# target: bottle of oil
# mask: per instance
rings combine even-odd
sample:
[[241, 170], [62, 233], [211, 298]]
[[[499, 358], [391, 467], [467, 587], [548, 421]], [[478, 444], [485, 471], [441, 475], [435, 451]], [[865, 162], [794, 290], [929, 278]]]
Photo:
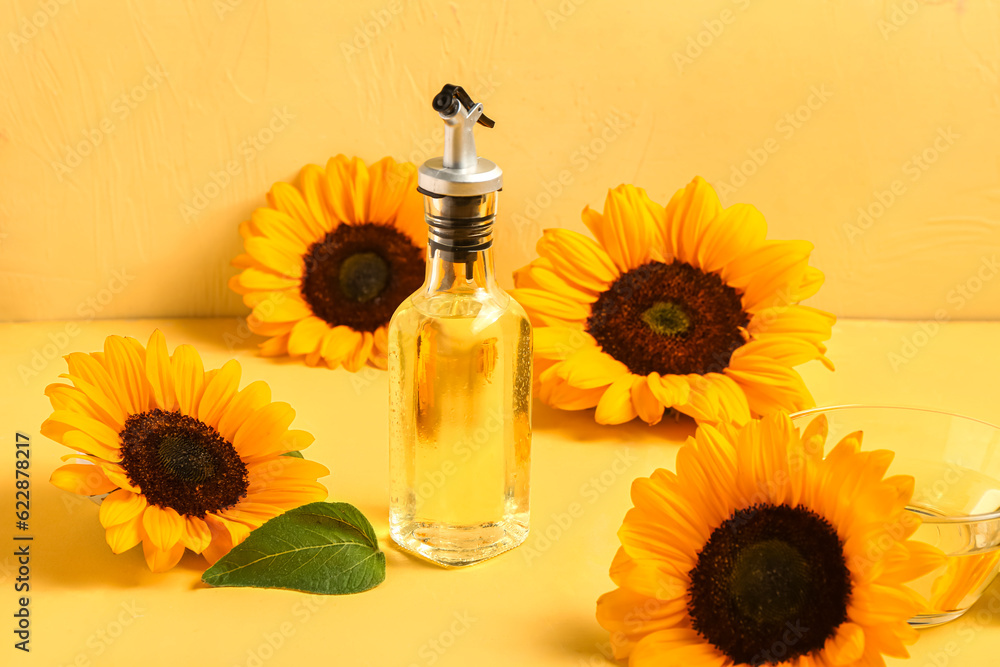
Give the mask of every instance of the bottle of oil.
[[444, 156], [428, 160], [419, 170], [418, 186], [425, 199], [425, 216], [429, 229], [426, 278], [423, 286], [400, 305], [389, 325], [390, 419], [390, 525], [392, 538], [403, 547], [443, 566], [462, 566], [482, 561], [519, 545], [527, 537], [531, 418], [531, 327], [522, 307], [496, 284], [492, 244], [498, 190], [502, 187], [502, 171], [492, 162], [477, 156], [473, 133], [476, 123], [492, 128], [494, 124], [461, 87], [446, 85], [432, 103], [446, 125]]

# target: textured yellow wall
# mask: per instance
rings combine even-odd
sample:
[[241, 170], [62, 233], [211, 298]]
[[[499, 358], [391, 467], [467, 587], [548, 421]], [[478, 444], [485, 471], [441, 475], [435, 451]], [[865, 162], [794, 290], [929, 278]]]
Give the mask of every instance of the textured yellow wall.
[[817, 246], [813, 262], [827, 273], [828, 283], [814, 303], [845, 316], [1000, 318], [1000, 58], [1000, 5], [987, 0], [727, 0], [671, 1], [546, 0], [509, 2], [184, 0], [144, 1], [3, 0], [0, 24], [0, 320], [234, 314], [246, 312], [226, 288], [229, 259], [241, 249], [235, 226], [260, 204], [272, 181], [294, 179], [300, 166], [342, 152], [374, 160], [386, 154], [418, 162], [441, 151], [440, 122], [428, 106], [442, 82], [462, 83], [498, 122], [495, 130], [479, 133], [480, 150], [506, 170], [498, 260], [503, 280], [530, 258], [539, 230], [552, 225], [583, 229], [578, 215], [584, 205], [601, 206], [606, 189], [621, 182], [639, 183], [661, 202], [698, 173], [722, 190], [724, 203], [751, 202], [766, 214], [773, 237], [811, 239]]

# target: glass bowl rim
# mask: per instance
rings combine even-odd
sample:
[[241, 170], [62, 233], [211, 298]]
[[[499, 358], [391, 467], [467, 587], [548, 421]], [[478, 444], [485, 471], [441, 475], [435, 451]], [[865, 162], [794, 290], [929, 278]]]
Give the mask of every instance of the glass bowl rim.
[[[811, 408], [789, 414], [790, 419], [819, 413], [852, 409], [863, 409], [896, 410], [914, 412], [931, 413], [978, 423], [1000, 432], [1000, 427], [985, 420], [935, 408], [928, 408], [912, 406], [873, 404], [839, 404], [828, 406]], [[1000, 509], [989, 513], [960, 516], [928, 516], [921, 514], [923, 523], [934, 524], [968, 524], [1000, 519]]]

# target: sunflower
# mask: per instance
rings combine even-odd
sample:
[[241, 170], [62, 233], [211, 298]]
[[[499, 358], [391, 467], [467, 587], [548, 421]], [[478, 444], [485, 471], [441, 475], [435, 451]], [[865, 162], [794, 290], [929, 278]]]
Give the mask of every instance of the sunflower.
[[282, 454], [303, 449], [314, 441], [305, 431], [287, 429], [296, 414], [287, 403], [272, 403], [268, 386], [260, 380], [239, 390], [241, 367], [234, 359], [207, 373], [196, 350], [191, 345], [178, 346], [170, 356], [162, 332], [154, 331], [145, 349], [136, 339], [108, 336], [102, 353], [71, 353], [66, 357], [71, 385], [58, 383], [45, 388], [55, 412], [42, 424], [40, 433], [76, 451], [62, 458], [75, 461], [55, 470], [50, 481], [63, 490], [84, 495], [110, 494], [101, 503], [99, 518], [113, 553], [121, 553], [142, 543], [147, 564], [155, 573], [173, 568], [187, 549], [202, 554], [211, 564], [245, 539], [252, 529], [290, 508], [326, 498], [327, 491], [316, 479], [330, 472], [321, 464]]
[[618, 588], [597, 600], [597, 619], [610, 633], [616, 658], [628, 657], [631, 667], [654, 665], [724, 666], [778, 664], [802, 667], [837, 665], [885, 665], [881, 655], [907, 657], [906, 646], [918, 637], [906, 620], [925, 609], [925, 601], [905, 584], [942, 566], [944, 555], [932, 547], [908, 539], [920, 525], [919, 517], [905, 509], [914, 489], [911, 476], [884, 477], [894, 455], [886, 450], [860, 452], [861, 432], [848, 435], [823, 458], [827, 429], [826, 416], [819, 416], [800, 434], [783, 411], [741, 426], [702, 424], [677, 454], [676, 474], [662, 469], [632, 483], [632, 503], [619, 532], [621, 546], [611, 566], [611, 577]]
[[585, 207], [582, 219], [597, 240], [567, 229], [547, 229], [537, 244], [538, 258], [515, 273], [515, 298], [529, 312], [534, 328], [538, 395], [547, 404], [567, 411], [596, 407], [595, 418], [600, 424], [620, 424], [638, 416], [650, 424], [658, 423], [667, 407], [711, 424], [726, 419], [740, 423], [778, 409], [799, 410], [813, 405], [813, 399], [794, 367], [815, 358], [832, 370], [823, 341], [829, 339], [835, 316], [797, 303], [818, 292], [824, 274], [807, 264], [813, 245], [804, 241], [765, 241], [766, 222], [755, 207], [739, 204], [723, 209], [712, 187], [697, 177], [663, 207], [650, 200], [643, 190], [627, 184], [609, 191], [602, 214]]
[[332, 368], [342, 365], [353, 373], [368, 364], [384, 370], [387, 364], [387, 323], [401, 302], [423, 284], [427, 230], [423, 218], [421, 197], [416, 189], [416, 168], [411, 163], [398, 163], [387, 157], [369, 166], [359, 159], [338, 155], [328, 161], [325, 171], [317, 165], [308, 165], [301, 170], [298, 187], [279, 181], [267, 195], [269, 206], [257, 209], [240, 227], [246, 252], [233, 259], [233, 265], [244, 270], [228, 283], [253, 310], [247, 321], [251, 332], [271, 337], [260, 346], [262, 355], [304, 357], [305, 363], [313, 367], [323, 361]]

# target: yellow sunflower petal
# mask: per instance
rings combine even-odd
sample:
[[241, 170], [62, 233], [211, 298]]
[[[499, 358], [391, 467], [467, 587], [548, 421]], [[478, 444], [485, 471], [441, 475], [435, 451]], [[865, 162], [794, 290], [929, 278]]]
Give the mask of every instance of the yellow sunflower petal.
[[587, 389], [606, 386], [619, 379], [630, 374], [627, 366], [595, 347], [596, 348], [585, 348], [571, 355], [556, 366], [556, 373], [565, 381], [578, 388]]
[[633, 376], [633, 381], [631, 389], [631, 400], [639, 417], [648, 424], [653, 425], [659, 423], [666, 407], [658, 400], [649, 387], [648, 378], [645, 376]]
[[[111, 427], [120, 430], [124, 423], [125, 415], [121, 408], [100, 390], [79, 378], [72, 378], [74, 386], [59, 384], [53, 384], [46, 387], [45, 392], [55, 410], [72, 409], [84, 412], [89, 416], [105, 423]], [[75, 408], [70, 408], [71, 403]]]
[[546, 229], [537, 244], [537, 253], [551, 263], [555, 272], [579, 287], [597, 292], [605, 291], [619, 274], [612, 260], [600, 245], [582, 234], [568, 229]]
[[87, 464], [68, 464], [55, 469], [50, 478], [50, 482], [57, 487], [71, 493], [83, 495], [97, 495], [113, 491], [118, 487], [108, 479], [103, 470], [99, 466]]
[[668, 566], [664, 560], [652, 558], [638, 559], [630, 557], [624, 549], [619, 548], [613, 561], [609, 573], [612, 581], [619, 586], [656, 600], [671, 601], [675, 604], [675, 620], [680, 622], [683, 618], [687, 603], [687, 590], [690, 584], [689, 579], [676, 576], [674, 569]]
[[235, 360], [230, 360], [224, 364], [206, 385], [198, 406], [197, 415], [198, 419], [209, 426], [216, 427], [229, 404], [237, 394], [242, 372], [239, 362]]
[[[275, 335], [270, 333], [266, 333], [256, 324], [267, 323], [275, 323], [296, 322], [312, 315], [311, 309], [300, 296], [296, 290], [287, 290], [282, 292], [274, 292], [269, 294], [270, 298], [256, 304], [248, 321], [251, 330], [262, 335]], [[284, 333], [292, 328], [289, 325], [288, 329], [281, 331]]]
[[573, 386], [556, 375], [556, 367], [551, 367], [540, 373], [538, 383], [538, 398], [546, 404], [562, 410], [582, 410], [596, 407], [605, 390], [604, 386], [588, 389], [580, 389]]
[[149, 505], [143, 514], [142, 524], [149, 541], [158, 549], [166, 551], [172, 549], [179, 541], [186, 526], [185, 518], [172, 508]]
[[642, 638], [631, 652], [629, 667], [659, 667], [663, 665], [683, 665], [693, 667], [721, 667], [732, 663], [726, 656], [700, 636], [695, 630], [688, 628], [670, 628], [652, 633]]
[[177, 565], [183, 555], [185, 548], [183, 543], [178, 542], [169, 549], [159, 549], [147, 539], [143, 541], [144, 554], [148, 567], [152, 572], [157, 573], [168, 571]]
[[713, 424], [723, 422], [730, 422], [739, 424], [746, 423], [750, 416], [749, 400], [745, 391], [725, 375], [713, 373], [702, 375], [686, 375], [690, 391], [687, 403], [675, 405], [677, 410], [692, 417], [698, 421]]
[[295, 416], [295, 411], [285, 402], [276, 402], [265, 405], [251, 414], [237, 431], [232, 442], [238, 453], [245, 458], [280, 453], [281, 444], [284, 436]]
[[211, 544], [212, 534], [207, 524], [203, 519], [193, 516], [187, 516], [185, 519], [186, 525], [181, 537], [181, 543], [188, 549], [196, 553], [201, 553]]
[[250, 528], [244, 524], [219, 517], [210, 513], [206, 515], [204, 520], [211, 533], [211, 542], [204, 550], [202, 554], [210, 564], [214, 564], [218, 559], [225, 555], [235, 546], [241, 543], [250, 534]]
[[599, 291], [582, 287], [571, 282], [556, 271], [551, 261], [545, 258], [540, 258], [515, 272], [514, 276], [516, 288], [529, 287], [559, 294], [582, 303], [593, 303], [598, 297]]
[[99, 517], [101, 523], [106, 529], [132, 520], [142, 514], [148, 504], [144, 496], [132, 493], [123, 489], [118, 489], [113, 492], [101, 502]]
[[696, 177], [684, 188], [675, 193], [665, 208], [664, 238], [666, 255], [697, 266], [698, 262], [699, 247], [706, 230], [721, 213], [722, 207], [714, 190], [702, 177]]
[[790, 305], [797, 301], [797, 289], [805, 274], [813, 245], [806, 241], [776, 241], [766, 241], [753, 251], [731, 263], [722, 277], [726, 283], [743, 290], [742, 300], [745, 308], [752, 312], [760, 308]]
[[651, 200], [643, 189], [630, 185], [621, 185], [608, 192], [604, 206], [603, 216], [599, 216], [587, 208], [583, 215], [584, 222], [605, 249], [617, 266], [623, 272], [647, 263], [651, 258], [651, 250], [663, 247], [664, 208]]
[[158, 328], [151, 335], [147, 345], [147, 353], [145, 369], [146, 373], [146, 378], [150, 386], [154, 401], [158, 407], [166, 411], [173, 411], [176, 407], [176, 396], [170, 356], [167, 347], [165, 337]]
[[110, 449], [98, 442], [82, 431], [67, 431], [62, 438], [62, 444], [78, 451], [93, 455], [97, 461], [108, 461], [112, 463], [117, 463], [122, 460], [122, 454], [121, 449]]
[[288, 354], [288, 342], [290, 338], [290, 332], [285, 334], [279, 335], [272, 338], [259, 345], [260, 355], [264, 357], [268, 357], [283, 356]]
[[[314, 482], [319, 478], [329, 475], [330, 471], [326, 466], [310, 460], [278, 455], [270, 455], [265, 458], [247, 460], [247, 467], [249, 484], [247, 493], [257, 493], [287, 482], [293, 486], [304, 481], [310, 481]], [[290, 449], [285, 451], [294, 451]]]
[[[78, 378], [94, 387], [111, 401], [123, 415], [128, 413], [127, 407], [129, 403], [124, 387], [120, 387], [112, 378], [106, 367], [92, 355], [78, 352], [73, 352], [65, 357], [68, 365], [68, 377], [76, 384]], [[87, 387], [83, 385], [77, 385], [86, 391]]]
[[309, 316], [297, 322], [291, 331], [288, 343], [289, 355], [304, 355], [314, 351], [319, 348], [325, 334], [330, 328], [324, 320], [314, 316]]
[[647, 383], [652, 394], [661, 404], [668, 408], [673, 408], [688, 402], [690, 395], [690, 385], [686, 377], [669, 375], [660, 377], [659, 373], [654, 372], [647, 376]]
[[326, 165], [325, 176], [324, 200], [329, 211], [331, 211], [335, 220], [352, 224], [359, 223], [364, 221], [355, 218], [351, 184], [353, 173], [350, 159], [341, 154], [330, 159]]
[[869, 584], [865, 586], [856, 587], [853, 591], [848, 613], [851, 620], [865, 626], [904, 621], [922, 610], [921, 600], [911, 592], [898, 587], [875, 584]]
[[323, 169], [317, 165], [309, 164], [304, 167], [300, 174], [300, 188], [303, 199], [313, 219], [309, 222], [316, 221], [321, 225], [319, 229], [311, 225], [305, 229], [313, 240], [321, 239], [324, 234], [333, 230], [339, 223], [327, 208], [324, 194], [326, 189], [326, 178]]
[[[374, 223], [385, 224], [390, 224], [394, 221], [401, 206], [411, 190], [410, 186], [415, 183], [416, 169], [412, 164], [406, 163], [401, 164], [397, 163], [390, 157], [385, 157], [369, 167], [368, 171], [370, 176], [367, 220]], [[411, 189], [415, 192], [415, 187]]]
[[252, 215], [252, 226], [256, 231], [255, 236], [268, 238], [297, 254], [304, 254], [312, 243], [322, 237], [322, 233], [316, 234], [312, 228], [288, 213], [274, 208], [261, 207], [255, 210]]
[[202, 360], [196, 349], [190, 345], [181, 345], [176, 348], [171, 360], [171, 370], [179, 409], [182, 414], [195, 416], [204, 390], [204, 379], [205, 375]]
[[275, 274], [269, 271], [252, 268], [247, 268], [242, 273], [235, 277], [241, 289], [248, 291], [279, 291], [296, 288], [300, 285], [301, 280]]
[[111, 548], [112, 552], [116, 554], [121, 554], [139, 544], [143, 538], [141, 513], [119, 524], [107, 527], [105, 537], [108, 544]]
[[301, 233], [300, 242], [305, 238], [311, 238], [317, 240], [325, 234], [324, 225], [321, 220], [315, 217], [313, 211], [307, 203], [298, 189], [289, 183], [279, 182], [273, 185], [267, 196], [268, 201], [273, 209], [287, 215], [295, 223], [309, 230], [308, 234]]
[[353, 177], [350, 182], [351, 190], [351, 200], [353, 204], [353, 219], [359, 222], [365, 222], [369, 221], [369, 210], [370, 184], [371, 178], [366, 164], [359, 157], [354, 157], [351, 162], [351, 169], [353, 173]]
[[219, 516], [232, 522], [241, 523], [252, 528], [258, 527], [270, 519], [282, 513], [283, 509], [277, 506], [256, 502], [251, 502], [244, 500], [235, 506], [218, 512]]
[[725, 375], [736, 381], [746, 396], [750, 409], [758, 415], [768, 414], [777, 410], [798, 411], [814, 406], [814, 400], [796, 370], [781, 365], [766, 357], [745, 355], [738, 356], [734, 355], [730, 363], [730, 367], [725, 370]]
[[269, 386], [264, 381], [256, 381], [248, 385], [235, 396], [220, 419], [217, 429], [221, 436], [232, 443], [237, 432], [252, 415], [271, 401], [271, 392]]
[[580, 350], [587, 348], [597, 348], [597, 343], [590, 334], [580, 329], [565, 327], [538, 327], [533, 330], [533, 344], [536, 357], [546, 359], [566, 359]]
[[856, 623], [841, 623], [834, 635], [826, 640], [826, 644], [823, 648], [824, 657], [831, 665], [850, 665], [861, 659], [865, 651], [865, 630]]
[[763, 216], [755, 207], [745, 204], [736, 204], [719, 212], [718, 216], [703, 226], [696, 250], [697, 266], [706, 272], [719, 273], [725, 279], [731, 275], [726, 269], [730, 263], [758, 247], [765, 241], [767, 226]]
[[141, 493], [141, 489], [133, 485], [127, 474], [118, 465], [109, 463], [103, 463], [99, 460], [94, 462], [101, 467], [103, 473], [114, 486], [137, 494]]
[[90, 437], [107, 450], [116, 451], [119, 446], [119, 433], [102, 422], [79, 413], [68, 410], [55, 410], [42, 424], [40, 428], [41, 434], [54, 440], [61, 442], [67, 432], [78, 430]]
[[351, 372], [356, 372], [362, 368], [367, 362], [370, 356], [374, 342], [374, 338], [372, 332], [362, 332], [362, 340], [356, 347], [343, 358], [342, 363], [345, 369]]
[[289, 244], [282, 244], [266, 237], [252, 237], [244, 242], [248, 254], [262, 265], [275, 273], [291, 279], [300, 279], [304, 273], [304, 263], [303, 256], [295, 251], [294, 247]]
[[638, 414], [632, 399], [632, 388], [634, 379], [643, 379], [627, 374], [619, 377], [608, 387], [598, 403], [595, 414], [595, 421], [600, 424], [621, 424], [635, 418]]
[[617, 589], [601, 596], [597, 603], [597, 622], [610, 632], [612, 647], [615, 657], [619, 659], [627, 657], [639, 639], [652, 632], [676, 626], [683, 621], [683, 614], [678, 614], [676, 603], [672, 601], [657, 600], [627, 589]]
[[356, 348], [362, 343], [364, 338], [362, 333], [355, 331], [344, 324], [331, 329], [326, 333], [322, 345], [322, 355], [331, 368], [336, 368], [342, 363], [344, 359], [353, 354]]
[[574, 301], [564, 296], [547, 292], [536, 288], [515, 288], [509, 292], [518, 303], [525, 308], [533, 324], [537, 326], [557, 326], [563, 322], [583, 322], [590, 314], [589, 305]]

